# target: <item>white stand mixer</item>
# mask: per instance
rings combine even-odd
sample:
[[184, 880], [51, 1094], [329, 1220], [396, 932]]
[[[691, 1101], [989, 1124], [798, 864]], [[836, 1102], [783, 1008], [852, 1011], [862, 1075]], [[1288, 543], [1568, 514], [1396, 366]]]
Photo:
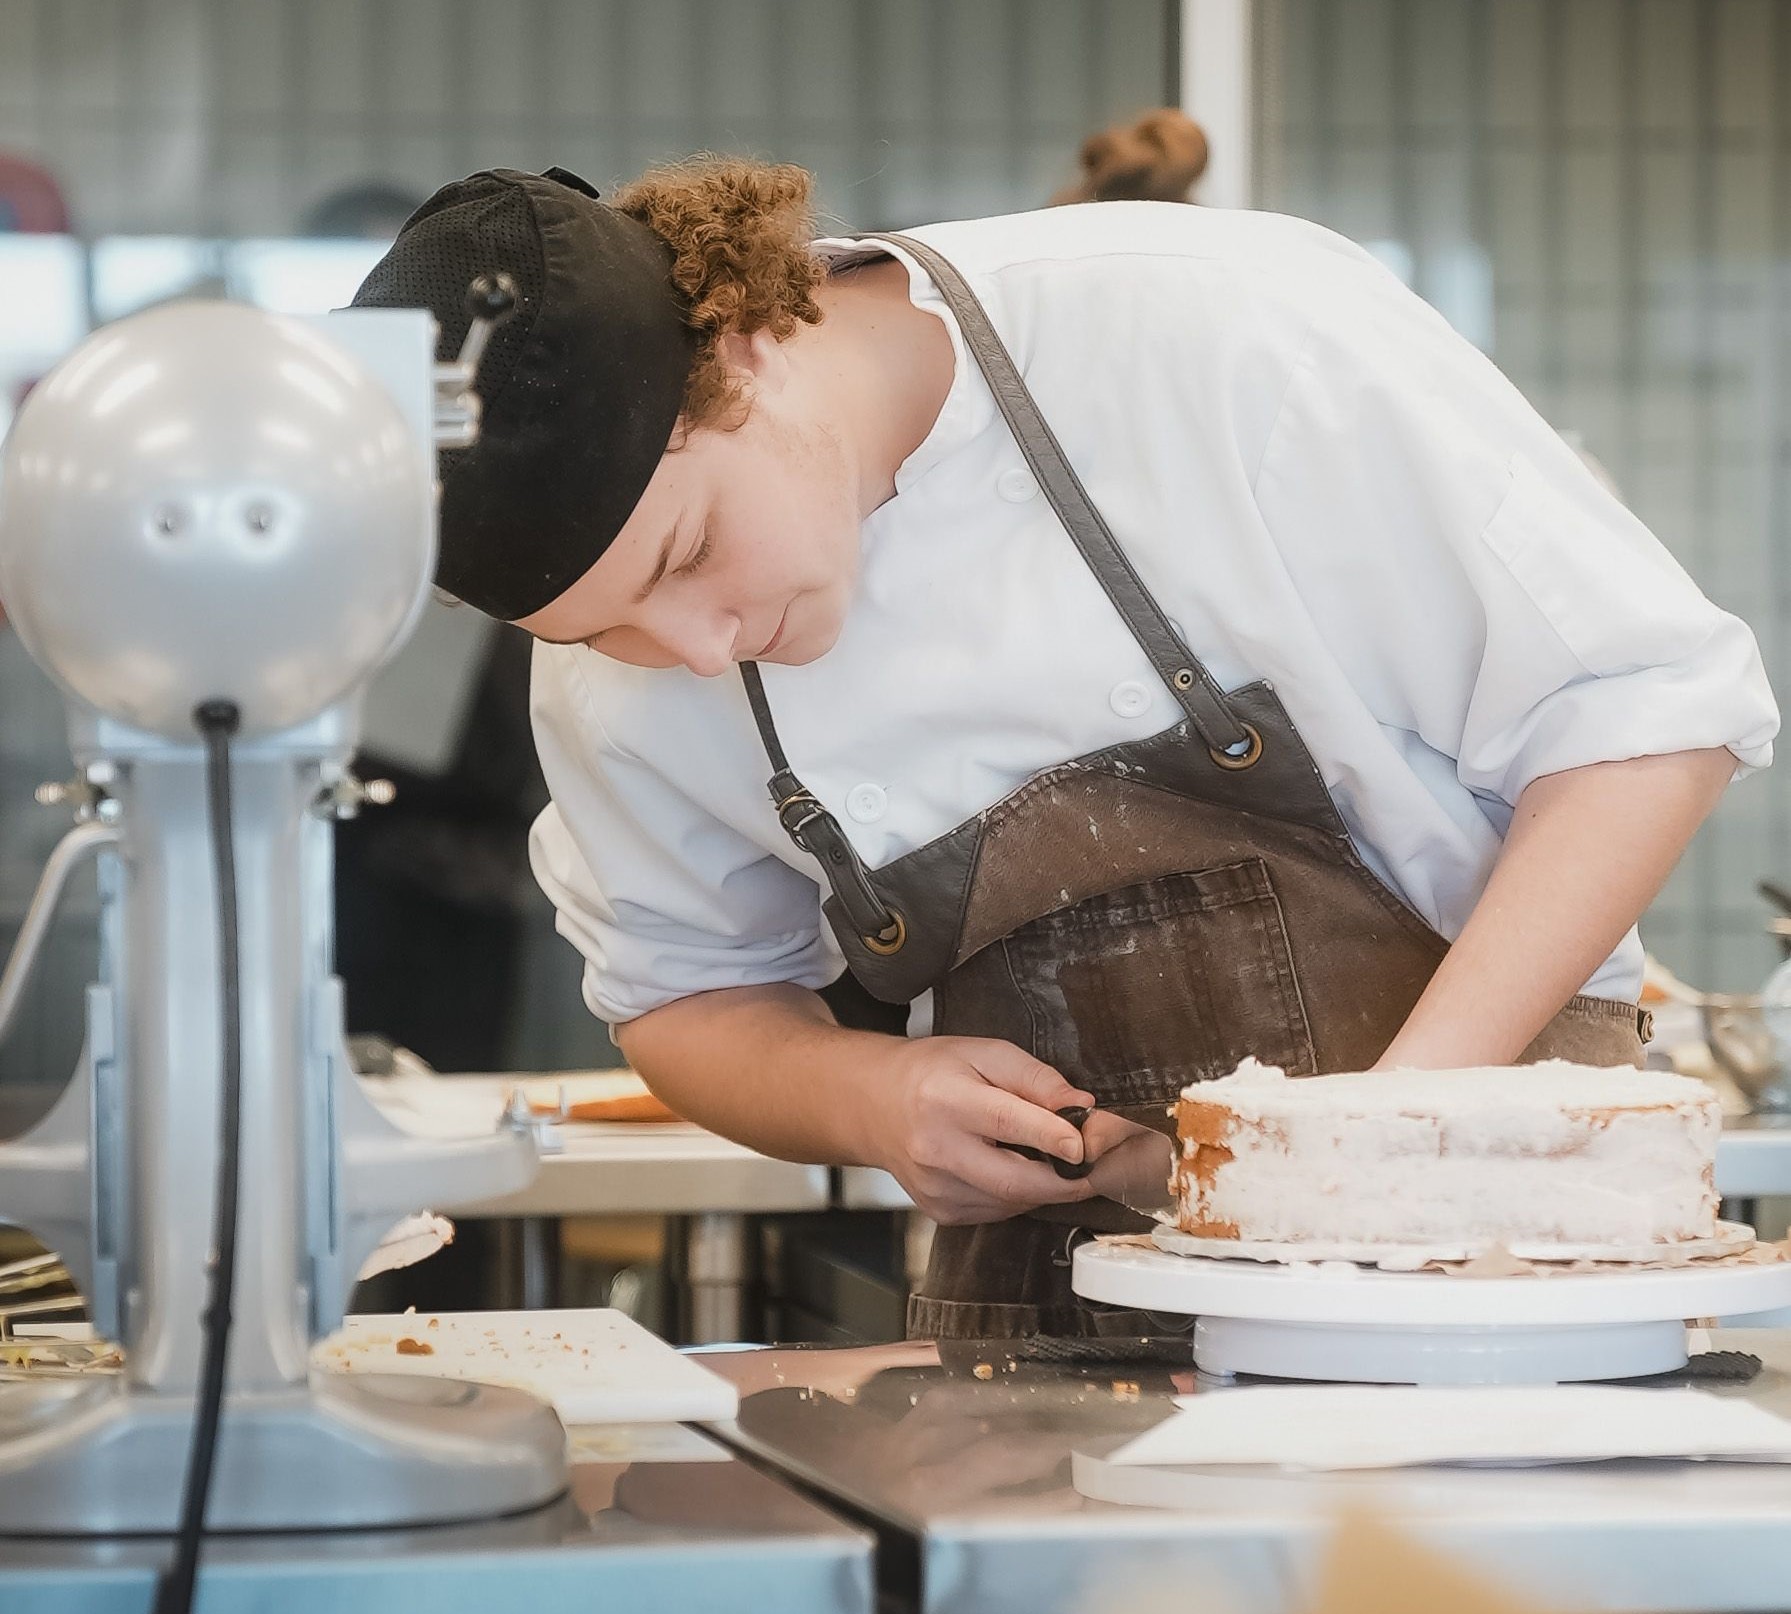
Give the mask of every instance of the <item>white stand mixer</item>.
[[339, 1324], [361, 1263], [393, 1222], [431, 1202], [497, 1195], [524, 1185], [536, 1170], [536, 1143], [523, 1117], [476, 1141], [423, 1140], [398, 1131], [365, 1098], [345, 1056], [340, 983], [332, 976], [331, 820], [360, 790], [349, 773], [364, 683], [414, 627], [433, 573], [435, 446], [465, 446], [477, 431], [472, 374], [509, 291], [487, 281], [459, 361], [436, 365], [434, 324], [424, 312], [349, 311], [306, 322], [225, 304], [172, 304], [101, 330], [39, 385], [18, 414], [0, 465], [0, 595], [27, 648], [67, 695], [81, 823], [53, 857], [0, 995], [3, 1019], [64, 875], [88, 854], [99, 858], [101, 963], [87, 998], [86, 1050], [58, 1105], [29, 1135], [0, 1145], [0, 1217], [30, 1228], [67, 1261], [98, 1332], [124, 1346], [124, 1375], [0, 1385], [0, 1534], [163, 1533], [175, 1528], [199, 1385], [224, 1082], [219, 900], [198, 707], [227, 702], [239, 725], [229, 751], [239, 919], [241, 1098], [235, 1311], [207, 1528], [233, 1530], [400, 1526], [511, 1514], [551, 1501], [566, 1487], [563, 1429], [550, 1409], [515, 1391], [425, 1379], [313, 1378], [309, 1347]]

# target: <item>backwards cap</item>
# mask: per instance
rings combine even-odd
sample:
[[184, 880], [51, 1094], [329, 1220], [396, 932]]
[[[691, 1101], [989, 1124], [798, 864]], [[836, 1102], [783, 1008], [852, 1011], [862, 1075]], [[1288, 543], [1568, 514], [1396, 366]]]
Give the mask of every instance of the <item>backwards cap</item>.
[[613, 541], [645, 491], [674, 428], [697, 345], [681, 296], [671, 282], [671, 249], [644, 224], [602, 201], [588, 183], [557, 167], [539, 175], [509, 170], [481, 171], [438, 191], [409, 220], [353, 298], [354, 306], [428, 308], [440, 327], [438, 359], [456, 355], [468, 329], [467, 287], [480, 274], [508, 273], [517, 290], [516, 311], [491, 337], [474, 384], [484, 404], [480, 438], [473, 448], [442, 451], [438, 586], [502, 621], [524, 617], [552, 602], [591, 567]]

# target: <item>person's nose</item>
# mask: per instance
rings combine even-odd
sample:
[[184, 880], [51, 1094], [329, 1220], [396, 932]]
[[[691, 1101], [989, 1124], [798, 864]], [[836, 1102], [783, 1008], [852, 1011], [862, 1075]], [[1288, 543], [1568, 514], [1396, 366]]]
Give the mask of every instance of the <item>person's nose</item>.
[[667, 612], [648, 627], [649, 634], [680, 664], [700, 677], [717, 677], [731, 670], [740, 626], [737, 616], [722, 612], [697, 612], [685, 609]]

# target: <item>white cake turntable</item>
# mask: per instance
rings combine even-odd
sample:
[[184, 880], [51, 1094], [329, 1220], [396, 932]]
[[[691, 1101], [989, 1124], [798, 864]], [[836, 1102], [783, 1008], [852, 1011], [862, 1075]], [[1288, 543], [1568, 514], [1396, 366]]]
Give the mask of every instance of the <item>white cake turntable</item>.
[[1224, 1258], [1186, 1248], [1213, 1244], [1164, 1228], [1152, 1239], [1099, 1239], [1074, 1251], [1072, 1285], [1087, 1300], [1195, 1319], [1193, 1355], [1199, 1369], [1215, 1375], [1378, 1383], [1513, 1384], [1632, 1378], [1673, 1371], [1687, 1363], [1687, 1319], [1750, 1317], [1791, 1305], [1791, 1264], [1753, 1245], [1751, 1230], [1724, 1222], [1708, 1253], [1673, 1265], [1584, 1261], [1584, 1252], [1515, 1252], [1534, 1261], [1572, 1261], [1502, 1276], [1475, 1276], [1449, 1270], [1410, 1270], [1420, 1262], [1472, 1256], [1469, 1251], [1390, 1251], [1393, 1270], [1371, 1264], [1374, 1254], [1357, 1248], [1348, 1259], [1286, 1260], [1235, 1246]]

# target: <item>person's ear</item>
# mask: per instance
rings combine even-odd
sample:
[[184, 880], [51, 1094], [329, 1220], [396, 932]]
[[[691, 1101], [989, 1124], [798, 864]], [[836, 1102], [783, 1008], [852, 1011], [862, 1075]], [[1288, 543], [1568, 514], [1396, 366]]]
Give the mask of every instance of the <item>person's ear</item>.
[[776, 393], [786, 385], [790, 373], [789, 358], [784, 345], [766, 328], [748, 335], [730, 333], [720, 338], [717, 351], [726, 367], [739, 378], [744, 395]]

